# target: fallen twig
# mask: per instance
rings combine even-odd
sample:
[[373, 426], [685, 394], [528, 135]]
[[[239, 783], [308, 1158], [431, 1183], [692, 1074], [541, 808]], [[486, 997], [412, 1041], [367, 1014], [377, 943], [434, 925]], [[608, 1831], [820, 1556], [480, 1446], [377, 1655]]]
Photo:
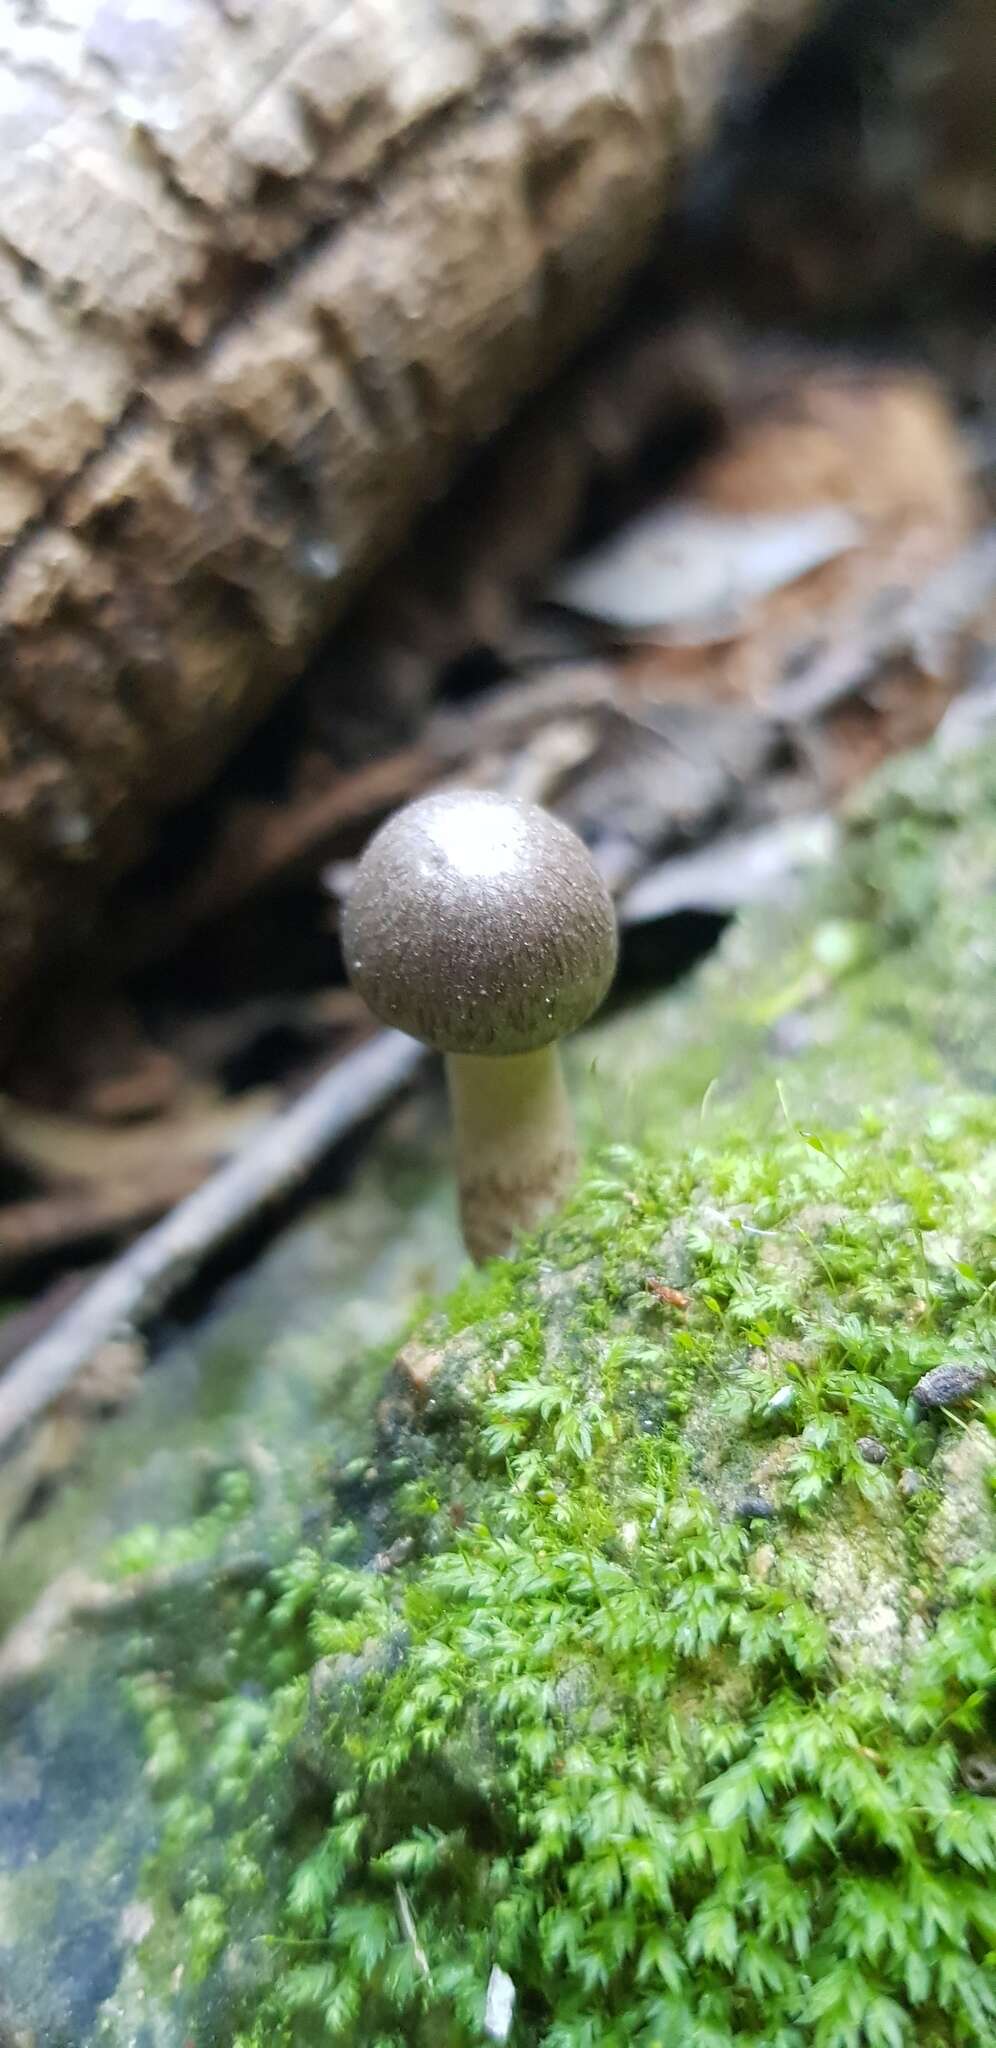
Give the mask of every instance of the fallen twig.
[[502, 753], [557, 714], [613, 701], [616, 691], [611, 670], [577, 663], [558, 670], [548, 679], [518, 683], [490, 692], [482, 704], [438, 712], [429, 723], [424, 744], [395, 751], [347, 773], [330, 772], [325, 788], [292, 790], [284, 800], [240, 801], [230, 807], [211, 853], [173, 893], [126, 909], [109, 941], [117, 966], [130, 970], [176, 947], [193, 931], [233, 911], [250, 896], [283, 883], [295, 872], [309, 871], [328, 858], [336, 844], [360, 828], [368, 832], [386, 812], [414, 796], [445, 774], [476, 760], [491, 747]]
[[103, 1342], [147, 1320], [222, 1246], [253, 1218], [303, 1179], [327, 1150], [403, 1085], [422, 1056], [422, 1047], [398, 1033], [383, 1032], [338, 1063], [236, 1155], [127, 1250], [20, 1357], [0, 1380], [0, 1447], [67, 1387]]
[[417, 1925], [406, 1888], [399, 1881], [395, 1886], [395, 1892], [398, 1920], [401, 1931], [411, 1948], [413, 1959], [419, 1971], [427, 1981], [431, 1981], [430, 1967], [426, 1953], [419, 1939]]
[[189, 933], [231, 912], [251, 895], [286, 880], [292, 872], [316, 867], [340, 834], [352, 827], [368, 825], [417, 793], [432, 779], [435, 763], [428, 749], [413, 747], [386, 755], [351, 772], [331, 775], [326, 788], [292, 795], [283, 803], [244, 800], [232, 806], [210, 856], [200, 863], [196, 875], [159, 900], [143, 898], [138, 907], [124, 910], [117, 932], [108, 935], [116, 968], [130, 971], [174, 949]]
[[35, 1300], [5, 1316], [0, 1324], [0, 1375], [27, 1347], [38, 1339], [81, 1293], [87, 1284], [87, 1273], [71, 1270], [61, 1274], [39, 1293]]

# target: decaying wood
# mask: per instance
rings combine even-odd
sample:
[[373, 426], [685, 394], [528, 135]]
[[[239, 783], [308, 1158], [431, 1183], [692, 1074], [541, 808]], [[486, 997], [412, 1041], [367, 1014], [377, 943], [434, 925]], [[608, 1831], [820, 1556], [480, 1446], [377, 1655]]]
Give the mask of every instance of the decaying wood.
[[0, 266], [0, 535], [8, 546], [0, 593], [3, 676], [0, 721], [0, 1005], [42, 952], [78, 943], [102, 880], [137, 857], [153, 816], [204, 782], [333, 621], [362, 578], [469, 448], [492, 432], [604, 311], [621, 280], [648, 249], [671, 172], [687, 158], [732, 82], [739, 92], [787, 45], [812, 0], [722, 0], [707, 9], [677, 0], [444, 0], [281, 0], [208, 8], [174, 0], [138, 14], [123, 0], [66, 9], [0, 5], [0, 66], [6, 73]]
[[417, 1043], [393, 1032], [383, 1032], [342, 1060], [159, 1223], [141, 1237], [92, 1284], [0, 1378], [0, 1448], [10, 1441], [27, 1421], [44, 1411], [87, 1365], [100, 1346], [146, 1321], [239, 1230], [301, 1181], [333, 1143], [385, 1102], [408, 1079], [423, 1051]]

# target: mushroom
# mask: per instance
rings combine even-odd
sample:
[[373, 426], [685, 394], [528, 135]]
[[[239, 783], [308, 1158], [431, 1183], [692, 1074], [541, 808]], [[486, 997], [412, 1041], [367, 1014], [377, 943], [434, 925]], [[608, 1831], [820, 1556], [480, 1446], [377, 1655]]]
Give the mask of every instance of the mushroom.
[[390, 818], [373, 836], [359, 864], [344, 916], [342, 939], [347, 973], [377, 1016], [445, 1054], [455, 1129], [461, 1223], [467, 1248], [476, 1261], [508, 1251], [515, 1237], [560, 1203], [576, 1175], [578, 1149], [556, 1041], [585, 1022], [604, 997], [616, 966], [617, 938], [612, 901], [583, 843], [568, 827], [537, 806], [491, 793], [453, 790], [414, 801]]

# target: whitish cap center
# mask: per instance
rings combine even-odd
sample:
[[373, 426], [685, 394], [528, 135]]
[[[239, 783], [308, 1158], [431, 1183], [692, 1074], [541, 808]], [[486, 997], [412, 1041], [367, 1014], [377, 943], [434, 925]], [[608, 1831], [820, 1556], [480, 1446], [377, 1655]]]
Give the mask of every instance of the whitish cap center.
[[[454, 873], [468, 880], [494, 880], [510, 874], [521, 874], [523, 862], [528, 853], [529, 826], [517, 813], [497, 810], [467, 812], [455, 807], [440, 810], [426, 818], [425, 834]], [[428, 880], [433, 872], [431, 862], [424, 857], [419, 864]]]

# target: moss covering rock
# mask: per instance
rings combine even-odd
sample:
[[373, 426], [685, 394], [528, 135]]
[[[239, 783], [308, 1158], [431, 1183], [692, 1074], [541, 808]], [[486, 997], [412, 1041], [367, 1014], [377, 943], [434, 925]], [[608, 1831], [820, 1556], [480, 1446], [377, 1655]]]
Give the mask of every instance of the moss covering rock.
[[[775, 918], [747, 921], [688, 993], [604, 1028], [589, 1099], [609, 1141], [567, 1212], [515, 1260], [470, 1277], [404, 1348], [383, 1398], [377, 1452], [315, 1495], [301, 1537], [248, 1587], [230, 1576], [191, 1632], [142, 1612], [127, 1649], [129, 1695], [142, 1725], [161, 1827], [143, 1887], [150, 1920], [92, 2038], [105, 2042], [463, 2048], [489, 2039], [570, 2048], [984, 2048], [996, 2030], [996, 750], [953, 764], [928, 756], [895, 772], [853, 815], [836, 871]], [[229, 1496], [225, 1514], [178, 1540], [184, 1559], [251, 1547], [252, 1506]], [[119, 1550], [120, 1572], [150, 1562]]]

